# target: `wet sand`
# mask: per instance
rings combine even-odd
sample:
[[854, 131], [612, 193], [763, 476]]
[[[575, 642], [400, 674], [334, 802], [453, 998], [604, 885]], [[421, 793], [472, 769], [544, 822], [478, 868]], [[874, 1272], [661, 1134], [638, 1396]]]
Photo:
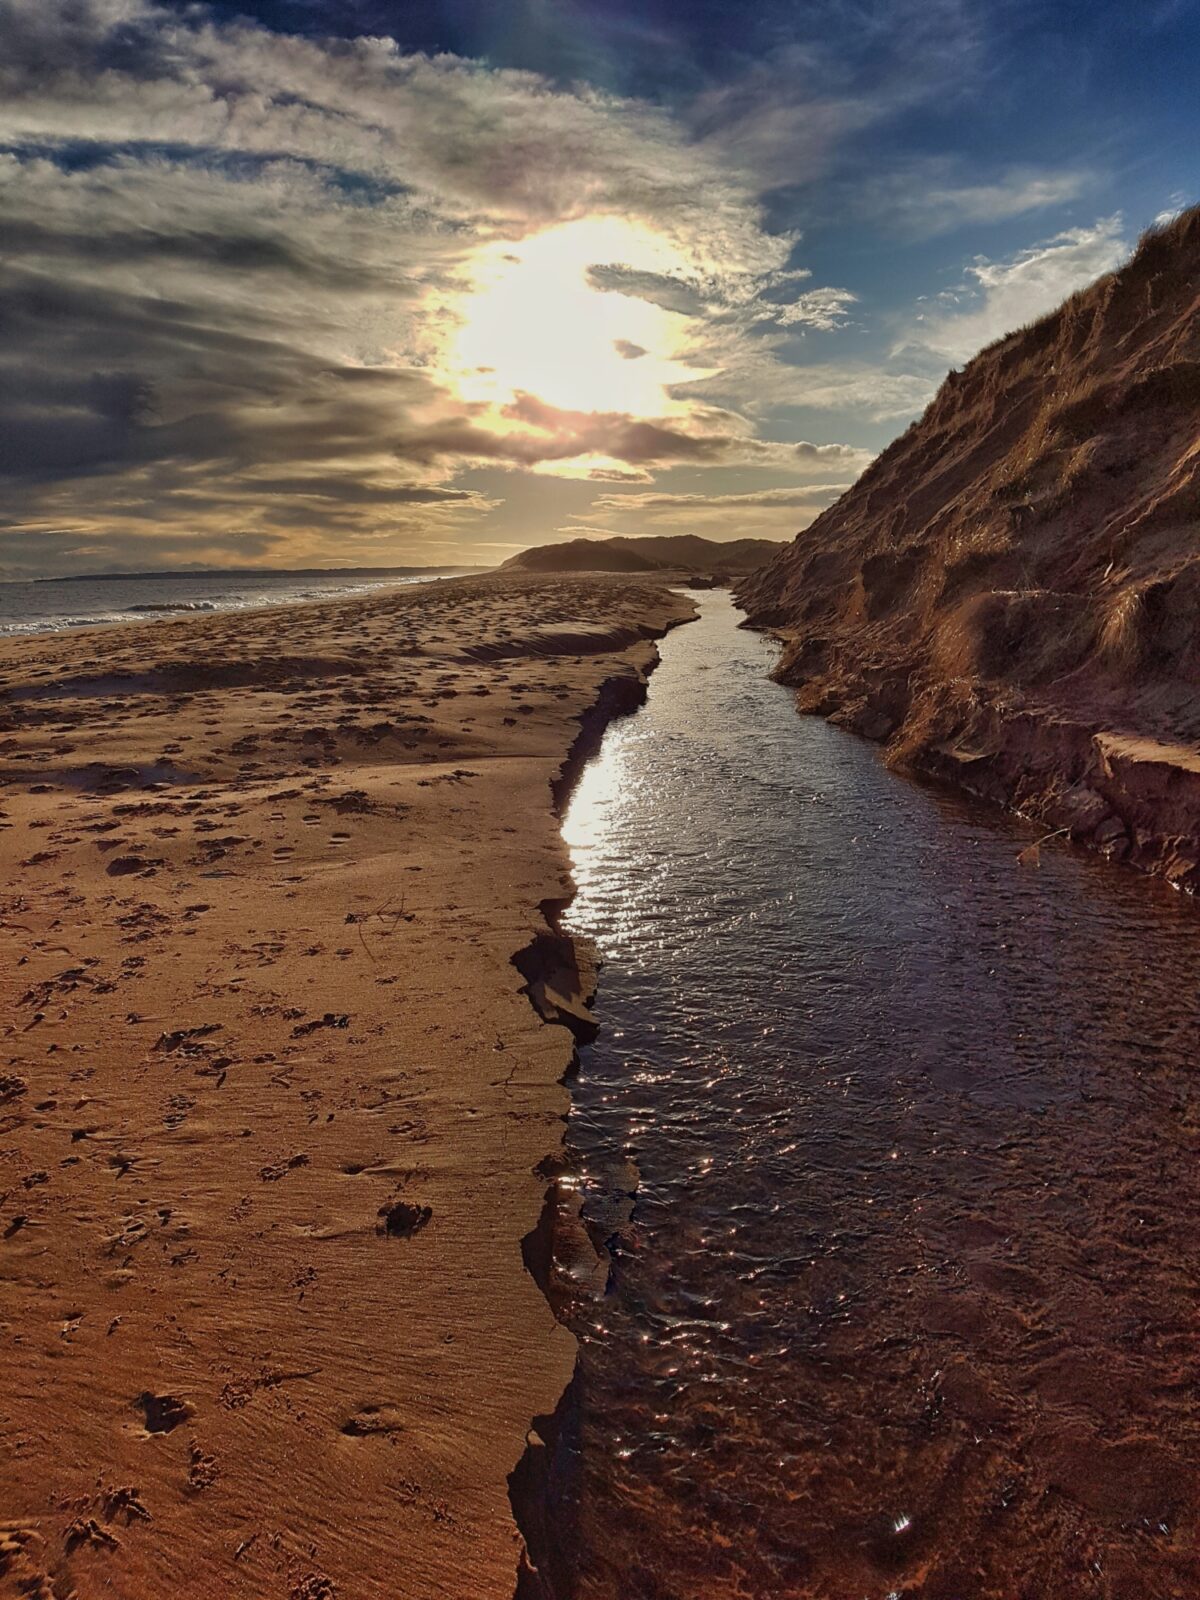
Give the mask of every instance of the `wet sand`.
[[551, 1411], [571, 1372], [575, 1347], [522, 1265], [521, 1240], [536, 1226], [546, 1185], [534, 1170], [560, 1146], [573, 1034], [540, 1019], [526, 991], [546, 942], [543, 907], [568, 895], [566, 859], [550, 795], [574, 741], [638, 695], [659, 632], [690, 614], [690, 604], [643, 580], [471, 579], [370, 599], [29, 640], [0, 647], [0, 1017], [0, 1434], [0, 1594], [398, 1599], [511, 1597], [522, 1547], [506, 1491], [533, 1416]]

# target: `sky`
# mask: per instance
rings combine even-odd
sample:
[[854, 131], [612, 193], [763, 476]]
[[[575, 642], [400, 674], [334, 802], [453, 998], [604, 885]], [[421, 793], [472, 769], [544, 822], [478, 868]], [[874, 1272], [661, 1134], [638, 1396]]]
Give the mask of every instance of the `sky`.
[[0, 577], [180, 566], [494, 564], [530, 544], [620, 532], [787, 538], [810, 523], [924, 407], [949, 369], [1122, 261], [1144, 229], [1200, 198], [1200, 0], [641, 0], [217, 0], [207, 5], [131, 0], [0, 0]]

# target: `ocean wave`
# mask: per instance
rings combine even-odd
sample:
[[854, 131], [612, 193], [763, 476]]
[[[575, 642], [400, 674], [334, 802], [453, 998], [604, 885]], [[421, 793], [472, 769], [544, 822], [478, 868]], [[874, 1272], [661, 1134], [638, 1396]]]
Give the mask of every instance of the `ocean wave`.
[[[279, 587], [255, 588], [245, 585], [245, 574], [237, 590], [220, 591], [220, 574], [204, 581], [215, 598], [139, 601], [125, 606], [120, 603], [129, 597], [132, 580], [116, 576], [23, 582], [0, 581], [0, 638], [18, 637], [140, 621], [148, 622], [186, 615], [290, 605], [306, 601], [334, 601], [430, 581], [445, 574], [422, 573], [355, 580], [348, 574], [337, 580], [297, 574], [279, 575]], [[77, 606], [95, 606], [90, 614], [26, 608], [27, 599], [36, 593], [44, 601], [59, 581], [69, 586], [67, 590]], [[307, 580], [304, 588], [294, 587], [289, 580], [298, 576]], [[85, 596], [79, 587], [85, 583], [96, 585], [92, 594]], [[160, 583], [171, 581], [166, 575], [153, 574]], [[182, 574], [179, 580], [184, 583], [197, 575]]]
[[102, 626], [117, 622], [118, 618], [110, 614], [94, 617], [78, 616], [41, 617], [16, 619], [0, 618], [0, 637], [15, 637], [50, 632], [67, 631], [76, 628]]

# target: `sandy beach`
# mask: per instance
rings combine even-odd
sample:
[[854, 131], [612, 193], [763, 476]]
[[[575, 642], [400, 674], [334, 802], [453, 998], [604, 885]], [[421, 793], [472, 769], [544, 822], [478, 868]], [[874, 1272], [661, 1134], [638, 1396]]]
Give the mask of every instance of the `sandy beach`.
[[4, 1036], [0, 1089], [0, 1592], [30, 1595], [510, 1600], [522, 1551], [506, 1487], [534, 1417], [552, 1411], [572, 1370], [573, 1344], [522, 1262], [522, 1239], [536, 1228], [561, 1130], [574, 1034], [548, 1018], [579, 998], [544, 915], [571, 892], [552, 796], [575, 745], [639, 698], [658, 635], [690, 614], [690, 603], [648, 580], [466, 579], [365, 599], [38, 638], [0, 648], [0, 977]]

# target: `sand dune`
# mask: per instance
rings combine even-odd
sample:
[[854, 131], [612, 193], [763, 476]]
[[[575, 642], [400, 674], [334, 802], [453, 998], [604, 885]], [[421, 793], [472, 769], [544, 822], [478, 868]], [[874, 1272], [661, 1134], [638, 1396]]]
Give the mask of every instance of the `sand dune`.
[[[602, 717], [635, 701], [656, 654], [650, 637], [689, 615], [688, 603], [643, 580], [471, 579], [375, 598], [27, 641], [0, 649], [0, 843], [5, 869], [0, 942], [5, 1028], [0, 1068], [0, 1431], [0, 1593], [282, 1597], [291, 1600], [512, 1596], [521, 1548], [505, 1485], [535, 1415], [551, 1411], [572, 1369], [572, 1343], [522, 1264], [521, 1240], [537, 1225], [545, 1184], [535, 1171], [559, 1144], [573, 1034], [578, 1003], [540, 908], [570, 892], [551, 793]], [[538, 948], [557, 952], [539, 985]]]

